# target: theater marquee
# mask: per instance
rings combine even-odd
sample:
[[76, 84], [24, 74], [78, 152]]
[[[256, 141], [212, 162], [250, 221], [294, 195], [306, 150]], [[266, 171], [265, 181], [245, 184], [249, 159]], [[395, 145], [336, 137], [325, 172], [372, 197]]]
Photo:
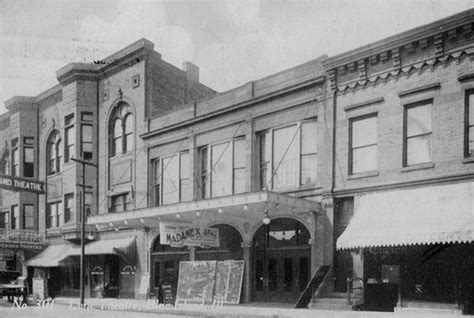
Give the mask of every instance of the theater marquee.
[[24, 179], [3, 175], [0, 175], [0, 188], [18, 192], [23, 191], [32, 192], [40, 194], [44, 194], [44, 183], [42, 182], [35, 181]]

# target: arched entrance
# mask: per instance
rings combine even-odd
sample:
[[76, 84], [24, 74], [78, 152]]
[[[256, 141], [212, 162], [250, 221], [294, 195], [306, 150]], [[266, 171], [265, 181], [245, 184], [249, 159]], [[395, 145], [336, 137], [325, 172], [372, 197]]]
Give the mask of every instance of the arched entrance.
[[219, 224], [211, 227], [212, 228], [217, 228], [219, 231], [219, 247], [201, 248], [197, 248], [196, 253], [196, 260], [215, 260], [219, 261], [228, 260], [243, 260], [242, 243], [242, 238], [239, 232], [233, 227], [229, 225], [225, 224]]
[[293, 219], [287, 218], [281, 218], [277, 219], [273, 219], [270, 224], [261, 226], [254, 235], [252, 253], [252, 301], [279, 302], [295, 302], [300, 294], [304, 289], [309, 281], [311, 269], [311, 251], [309, 243], [310, 238], [310, 234], [307, 228], [301, 223]]
[[160, 236], [157, 236], [153, 244], [151, 252], [151, 290], [155, 292], [155, 295], [158, 295], [159, 286], [163, 283], [171, 284], [173, 289], [173, 293], [175, 296], [177, 286], [179, 271], [179, 263], [182, 261], [189, 261], [189, 251], [187, 247], [172, 247], [168, 245], [160, 245]]

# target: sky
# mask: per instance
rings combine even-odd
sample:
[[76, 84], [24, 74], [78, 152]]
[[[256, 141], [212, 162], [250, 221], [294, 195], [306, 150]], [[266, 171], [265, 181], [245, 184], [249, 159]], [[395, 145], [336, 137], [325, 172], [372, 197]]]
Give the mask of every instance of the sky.
[[325, 54], [331, 56], [440, 19], [474, 7], [474, 0], [239, 0], [177, 0], [173, 1], [125, 0], [0, 0], [0, 114], [5, 112], [4, 102], [14, 96], [35, 96], [58, 83], [55, 74], [58, 69], [71, 62], [81, 62], [90, 63], [104, 58], [141, 38], [146, 38], [155, 44], [155, 50], [161, 53], [164, 60], [180, 68], [186, 60], [199, 66], [201, 82], [221, 92], [308, 61]]

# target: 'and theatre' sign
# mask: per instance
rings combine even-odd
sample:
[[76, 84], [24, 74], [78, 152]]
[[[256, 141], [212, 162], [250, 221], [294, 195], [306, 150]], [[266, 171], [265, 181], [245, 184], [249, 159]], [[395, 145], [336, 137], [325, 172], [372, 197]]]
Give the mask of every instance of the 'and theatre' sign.
[[177, 247], [184, 246], [196, 246], [219, 247], [219, 231], [215, 228], [207, 228], [194, 226], [190, 224], [174, 223], [160, 223], [160, 244], [165, 245], [169, 245]]
[[18, 178], [4, 175], [0, 175], [0, 187], [8, 190], [17, 191], [24, 191], [37, 193], [41, 194], [44, 193], [44, 183], [42, 182], [35, 181]]

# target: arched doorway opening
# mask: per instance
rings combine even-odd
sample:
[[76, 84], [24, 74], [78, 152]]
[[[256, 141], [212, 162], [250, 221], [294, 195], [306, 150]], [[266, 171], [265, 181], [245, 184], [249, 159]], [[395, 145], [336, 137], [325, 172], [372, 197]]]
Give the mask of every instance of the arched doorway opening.
[[196, 253], [196, 260], [215, 260], [219, 261], [228, 260], [243, 260], [242, 243], [242, 238], [239, 232], [233, 227], [229, 225], [225, 224], [219, 224], [210, 227], [219, 229], [219, 247], [197, 248]]
[[254, 235], [252, 253], [252, 301], [277, 302], [295, 302], [308, 283], [310, 277], [311, 267], [311, 250], [309, 242], [310, 238], [310, 234], [307, 228], [301, 223], [293, 219], [287, 218], [272, 219], [270, 224], [261, 226]]
[[157, 296], [159, 293], [159, 289], [160, 285], [166, 283], [172, 286], [173, 295], [176, 295], [176, 291], [179, 272], [179, 263], [182, 261], [189, 261], [189, 251], [187, 247], [175, 247], [160, 244], [160, 236], [158, 235], [154, 241], [151, 251], [151, 289]]

